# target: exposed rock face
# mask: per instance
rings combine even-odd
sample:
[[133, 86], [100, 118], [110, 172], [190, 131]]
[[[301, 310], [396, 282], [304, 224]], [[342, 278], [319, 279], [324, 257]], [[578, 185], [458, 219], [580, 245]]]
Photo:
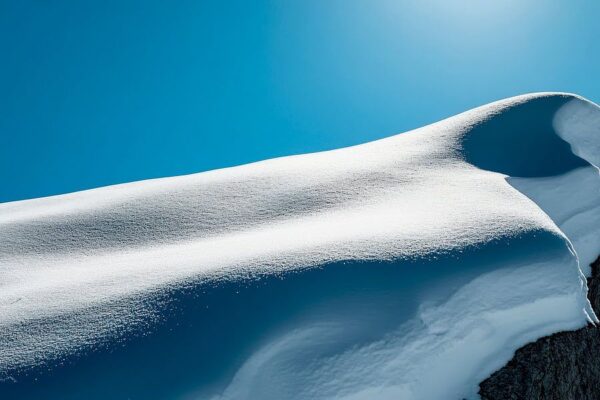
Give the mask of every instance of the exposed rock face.
[[[533, 399], [556, 400], [572, 399], [583, 400], [600, 399], [600, 327], [590, 325], [575, 331], [561, 332], [542, 338], [519, 349], [510, 362], [481, 383], [479, 393], [483, 400]], [[596, 313], [600, 316], [600, 256], [592, 265], [592, 276], [588, 280], [590, 302]]]

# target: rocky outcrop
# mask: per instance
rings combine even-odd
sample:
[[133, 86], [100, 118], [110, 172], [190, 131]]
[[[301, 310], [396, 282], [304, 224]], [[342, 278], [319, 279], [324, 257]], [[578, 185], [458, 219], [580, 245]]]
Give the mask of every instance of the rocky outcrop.
[[[483, 400], [530, 400], [535, 399], [554, 400], [576, 399], [581, 400], [593, 400], [600, 399], [600, 327], [590, 325], [578, 330], [557, 333], [540, 339], [517, 350], [511, 361], [480, 384], [479, 394]], [[592, 273], [588, 281], [588, 297], [596, 313], [600, 316], [600, 256], [592, 265]]]

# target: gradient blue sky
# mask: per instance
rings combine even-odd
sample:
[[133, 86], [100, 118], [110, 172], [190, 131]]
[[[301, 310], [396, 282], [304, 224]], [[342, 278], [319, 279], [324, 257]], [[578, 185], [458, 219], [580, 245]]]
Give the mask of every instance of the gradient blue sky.
[[18, 1], [0, 0], [0, 202], [37, 197], [141, 179], [190, 173], [284, 155], [330, 149], [365, 142], [426, 124], [491, 101], [531, 91], [570, 91], [600, 102], [600, 1], [543, 1], [521, 0], [487, 1], [355, 1], [351, 0], [253, 1]]

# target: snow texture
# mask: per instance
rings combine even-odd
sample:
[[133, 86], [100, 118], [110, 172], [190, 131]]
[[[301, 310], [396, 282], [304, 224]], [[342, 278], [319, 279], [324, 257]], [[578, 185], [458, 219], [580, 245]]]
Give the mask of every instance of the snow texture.
[[20, 398], [102, 398], [111, 397], [245, 399], [422, 399], [475, 398], [478, 383], [509, 360], [516, 348], [555, 331], [578, 328], [597, 319], [586, 300], [585, 267], [599, 254], [600, 204], [600, 108], [577, 96], [559, 93], [541, 93], [516, 97], [489, 104], [426, 127], [370, 143], [332, 151], [276, 159], [199, 174], [125, 184], [40, 199], [0, 204], [0, 396]]

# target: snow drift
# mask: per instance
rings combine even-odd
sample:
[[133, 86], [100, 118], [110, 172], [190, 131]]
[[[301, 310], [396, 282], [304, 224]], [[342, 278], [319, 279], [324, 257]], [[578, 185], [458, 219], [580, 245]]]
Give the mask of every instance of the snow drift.
[[119, 185], [48, 198], [0, 204], [0, 398], [58, 398], [355, 399], [439, 399], [476, 397], [477, 384], [507, 361], [519, 346], [553, 332], [580, 327], [596, 319], [586, 299], [585, 268], [600, 252], [600, 180], [596, 166], [600, 163], [600, 108], [579, 97], [555, 92], [521, 96], [493, 103], [417, 130], [374, 142], [334, 151], [281, 158], [207, 173]]

